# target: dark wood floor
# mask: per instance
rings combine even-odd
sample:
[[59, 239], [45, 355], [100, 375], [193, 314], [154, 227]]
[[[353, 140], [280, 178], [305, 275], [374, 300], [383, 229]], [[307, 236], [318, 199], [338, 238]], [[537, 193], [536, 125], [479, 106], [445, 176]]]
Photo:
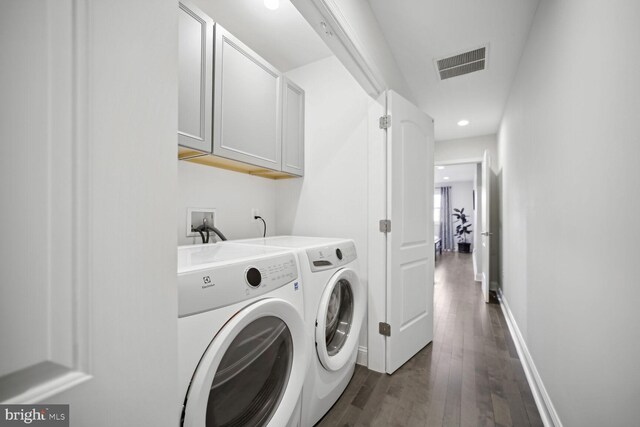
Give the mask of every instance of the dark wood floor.
[[339, 400], [320, 422], [318, 426], [539, 426], [543, 426], [501, 309], [496, 302], [485, 304], [482, 299], [480, 284], [473, 281], [471, 256], [467, 254], [445, 253], [436, 260], [434, 307], [434, 341], [426, 347], [392, 375], [380, 374], [357, 365], [353, 379]]

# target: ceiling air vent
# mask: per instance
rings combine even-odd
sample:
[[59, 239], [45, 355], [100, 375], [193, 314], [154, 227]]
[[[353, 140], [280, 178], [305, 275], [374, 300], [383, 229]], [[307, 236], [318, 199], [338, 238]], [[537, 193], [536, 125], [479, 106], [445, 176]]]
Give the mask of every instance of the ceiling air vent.
[[486, 67], [487, 56], [486, 58], [487, 46], [463, 53], [457, 55], [436, 60], [437, 69], [441, 80], [443, 80], [454, 77], [478, 71], [484, 70]]

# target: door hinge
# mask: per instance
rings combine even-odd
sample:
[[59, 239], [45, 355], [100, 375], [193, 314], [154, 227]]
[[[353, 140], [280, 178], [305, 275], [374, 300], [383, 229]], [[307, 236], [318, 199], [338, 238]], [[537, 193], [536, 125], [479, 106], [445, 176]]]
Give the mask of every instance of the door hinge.
[[379, 226], [380, 232], [384, 233], [388, 233], [391, 232], [391, 220], [385, 219], [379, 221]]
[[384, 336], [389, 337], [391, 334], [391, 326], [387, 323], [383, 322], [379, 322], [379, 333]]
[[391, 124], [391, 115], [383, 115], [385, 116], [381, 116], [379, 120], [379, 125], [380, 129], [386, 129], [390, 128]]

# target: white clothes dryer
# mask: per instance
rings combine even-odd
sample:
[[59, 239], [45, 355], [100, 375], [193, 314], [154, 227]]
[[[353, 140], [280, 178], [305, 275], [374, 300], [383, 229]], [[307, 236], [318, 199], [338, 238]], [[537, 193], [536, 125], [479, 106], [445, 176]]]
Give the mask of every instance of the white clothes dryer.
[[311, 362], [303, 391], [302, 414], [302, 423], [303, 427], [312, 426], [320, 420], [339, 398], [352, 378], [356, 362], [360, 333], [365, 315], [367, 295], [366, 290], [359, 279], [356, 249], [353, 241], [344, 239], [300, 237], [294, 236], [277, 236], [267, 238], [236, 241], [243, 244], [295, 249], [298, 256], [301, 272], [301, 282], [304, 288], [305, 314], [305, 323], [312, 350]]
[[309, 359], [309, 344], [303, 325], [303, 296], [299, 281], [299, 270], [296, 257], [292, 251], [262, 247], [220, 243], [212, 245], [187, 246], [178, 248], [178, 283], [179, 301], [178, 320], [181, 427], [242, 426], [295, 427], [300, 425], [301, 394]]

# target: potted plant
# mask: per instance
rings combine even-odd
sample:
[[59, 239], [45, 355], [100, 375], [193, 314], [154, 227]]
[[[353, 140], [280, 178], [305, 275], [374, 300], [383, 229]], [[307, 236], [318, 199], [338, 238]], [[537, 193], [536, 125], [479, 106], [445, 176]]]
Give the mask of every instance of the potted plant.
[[464, 213], [464, 208], [460, 209], [453, 208], [455, 213], [451, 214], [456, 218], [455, 223], [457, 223], [455, 235], [458, 240], [458, 252], [465, 253], [469, 253], [472, 251], [470, 249], [471, 243], [467, 241], [467, 235], [472, 234], [471, 226], [471, 222], [467, 218], [467, 214]]

